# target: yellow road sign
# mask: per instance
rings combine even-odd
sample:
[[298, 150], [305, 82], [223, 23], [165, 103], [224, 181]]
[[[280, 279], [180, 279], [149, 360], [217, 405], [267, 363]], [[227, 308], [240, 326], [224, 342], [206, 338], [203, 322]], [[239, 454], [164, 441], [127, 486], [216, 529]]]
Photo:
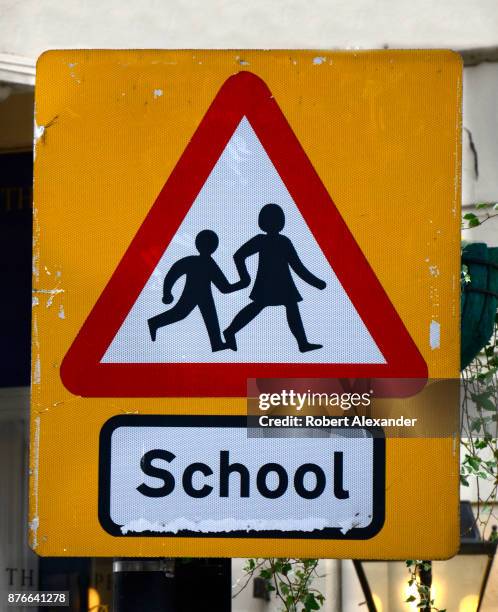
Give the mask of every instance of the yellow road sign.
[[[306, 51], [56, 51], [44, 54], [38, 62], [36, 87], [30, 531], [32, 546], [39, 554], [77, 556], [300, 556], [346, 558], [445, 558], [458, 549], [458, 449], [455, 430], [433, 437], [385, 438], [362, 421], [359, 437], [345, 437], [341, 428], [326, 438], [249, 436], [245, 427], [247, 379], [459, 379], [459, 208], [461, 65], [456, 55], [443, 51], [316, 52]], [[435, 394], [435, 407], [457, 409], [457, 394]], [[404, 400], [403, 409], [413, 417], [421, 397]]]

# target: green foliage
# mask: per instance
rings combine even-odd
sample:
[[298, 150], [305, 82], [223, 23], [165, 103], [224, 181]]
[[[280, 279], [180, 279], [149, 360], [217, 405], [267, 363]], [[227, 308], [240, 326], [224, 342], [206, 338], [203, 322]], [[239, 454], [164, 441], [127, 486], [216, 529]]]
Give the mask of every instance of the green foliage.
[[321, 609], [325, 600], [324, 595], [312, 586], [313, 581], [317, 574], [318, 559], [271, 558], [263, 559], [256, 559], [248, 559], [244, 568], [245, 574], [245, 582], [234, 597], [238, 595], [247, 585], [253, 577], [258, 576], [266, 581], [268, 591], [274, 594], [281, 604], [281, 610], [285, 612], [310, 612]]
[[492, 211], [498, 211], [498, 203], [488, 202], [481, 202], [474, 205], [474, 209], [480, 211], [479, 216], [472, 212], [466, 213], [463, 217], [463, 221], [462, 229], [466, 230], [474, 228], [493, 218], [498, 216], [498, 214], [489, 213]]
[[417, 607], [418, 608], [425, 611], [438, 612], [446, 612], [446, 610], [435, 607], [435, 601], [431, 597], [431, 590], [424, 582], [422, 578], [424, 572], [430, 572], [432, 569], [432, 565], [430, 561], [416, 560], [407, 560], [406, 564], [409, 574], [408, 586], [411, 587], [415, 585], [415, 589], [418, 595], [410, 594], [405, 600], [406, 603], [411, 603], [418, 600]]
[[485, 498], [479, 498], [477, 521], [481, 529], [485, 529], [491, 519], [498, 520], [492, 510], [498, 491], [498, 396], [498, 313], [495, 318], [494, 332], [485, 348], [469, 365], [462, 373], [461, 416], [461, 433], [462, 457], [460, 479], [463, 486], [469, 486], [471, 478], [477, 479], [477, 488], [479, 496], [482, 490], [479, 486], [479, 480], [488, 480], [490, 492]]

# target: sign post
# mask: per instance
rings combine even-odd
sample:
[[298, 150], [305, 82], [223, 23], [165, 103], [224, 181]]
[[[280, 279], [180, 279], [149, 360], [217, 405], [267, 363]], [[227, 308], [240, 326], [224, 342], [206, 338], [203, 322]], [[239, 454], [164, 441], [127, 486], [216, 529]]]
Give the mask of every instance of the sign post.
[[[458, 395], [450, 384], [459, 378], [459, 186], [461, 67], [457, 55], [444, 51], [313, 52], [295, 51], [53, 51], [38, 61], [36, 105], [30, 533], [32, 546], [41, 555], [140, 557], [312, 557], [393, 559], [450, 557], [458, 548]], [[410, 476], [420, 457], [438, 467], [421, 486]]]
[[114, 559], [113, 564], [113, 611], [118, 612], [133, 612], [142, 608], [146, 605], [148, 612], [176, 612], [174, 582], [175, 574], [174, 561], [170, 559], [128, 559]]

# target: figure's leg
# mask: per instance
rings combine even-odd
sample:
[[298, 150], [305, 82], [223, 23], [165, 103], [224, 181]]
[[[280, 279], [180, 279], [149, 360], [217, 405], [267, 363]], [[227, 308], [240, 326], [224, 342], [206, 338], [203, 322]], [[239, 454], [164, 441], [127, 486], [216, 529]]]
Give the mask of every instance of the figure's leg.
[[243, 328], [262, 311], [265, 306], [258, 304], [255, 302], [251, 302], [240, 311], [229, 326], [224, 332], [225, 339], [229, 348], [233, 350], [237, 350], [237, 347], [235, 338], [235, 334]]
[[157, 330], [162, 327], [179, 321], [187, 317], [196, 305], [189, 299], [184, 299], [182, 295], [179, 300], [172, 308], [165, 312], [148, 319], [148, 325], [152, 341], [155, 341]]
[[215, 304], [212, 296], [210, 296], [199, 304], [199, 309], [203, 318], [210, 340], [211, 346], [213, 352], [226, 349], [227, 345], [222, 341], [219, 323]]
[[286, 305], [286, 312], [288, 324], [291, 331], [296, 339], [301, 352], [305, 352], [322, 348], [323, 345], [319, 344], [313, 344], [308, 342], [300, 314], [298, 303], [294, 303]]

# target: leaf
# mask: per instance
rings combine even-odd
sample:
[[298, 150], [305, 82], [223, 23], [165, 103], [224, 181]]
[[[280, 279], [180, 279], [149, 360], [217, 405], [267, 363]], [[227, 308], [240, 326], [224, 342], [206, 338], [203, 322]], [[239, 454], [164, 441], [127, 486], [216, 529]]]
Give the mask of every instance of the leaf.
[[471, 432], [475, 431], [476, 432], [480, 431], [482, 424], [481, 419], [477, 418], [473, 418], [475, 419], [472, 419], [470, 427]]
[[315, 595], [312, 593], [308, 593], [308, 594], [304, 602], [305, 608], [306, 611], [311, 610], [317, 610], [321, 609], [319, 604], [316, 600]]
[[490, 345], [490, 346], [485, 347], [485, 352], [486, 356], [490, 357], [493, 356], [494, 352], [494, 346]]
[[466, 220], [470, 220], [475, 219], [477, 218], [475, 214], [470, 212], [468, 213], [467, 213], [462, 217]]
[[498, 409], [490, 398], [486, 398], [482, 400], [481, 405], [483, 409], [487, 411], [492, 411], [494, 412]]
[[289, 563], [286, 563], [282, 565], [281, 572], [284, 576], [287, 576], [290, 571], [291, 571], [292, 567], [293, 566]]
[[471, 218], [468, 224], [469, 228], [475, 227], [480, 225], [480, 223], [479, 219], [475, 218], [472, 219]]
[[414, 595], [410, 595], [405, 601], [406, 603], [410, 603], [416, 600], [416, 597]]
[[479, 457], [475, 456], [466, 455], [465, 458], [465, 462], [474, 470], [478, 470], [480, 466], [481, 460]]

